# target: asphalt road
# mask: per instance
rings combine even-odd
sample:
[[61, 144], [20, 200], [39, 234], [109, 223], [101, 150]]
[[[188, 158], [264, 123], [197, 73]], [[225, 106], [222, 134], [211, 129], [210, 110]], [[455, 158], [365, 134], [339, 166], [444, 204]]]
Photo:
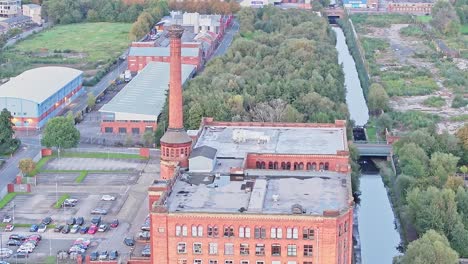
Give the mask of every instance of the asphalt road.
[[237, 20], [235, 19], [234, 18], [232, 26], [228, 29], [224, 37], [214, 54], [214, 58], [215, 57], [224, 55], [231, 44], [235, 35], [236, 35], [239, 30], [239, 25]]
[[27, 37], [35, 32], [39, 32], [49, 27], [49, 24], [47, 23], [43, 23], [45, 24], [41, 27], [37, 26], [20, 34], [19, 34], [17, 39], [14, 39], [12, 38], [8, 40], [4, 47], [5, 48], [13, 45], [18, 41]]

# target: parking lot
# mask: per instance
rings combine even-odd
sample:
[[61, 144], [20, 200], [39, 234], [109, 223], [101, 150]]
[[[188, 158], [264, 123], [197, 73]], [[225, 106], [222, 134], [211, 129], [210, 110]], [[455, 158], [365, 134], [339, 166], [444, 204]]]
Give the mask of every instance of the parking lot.
[[[18, 263], [50, 263], [50, 259], [55, 257], [58, 250], [68, 250], [76, 238], [90, 239], [92, 245], [86, 250], [85, 255], [89, 255], [92, 251], [117, 250], [123, 260], [128, 258], [132, 248], [122, 242], [125, 237], [138, 238], [140, 227], [145, 221], [148, 211], [147, 188], [159, 174], [159, 160], [120, 160], [73, 158], [74, 162], [67, 158], [62, 158], [60, 163], [57, 159], [46, 165], [48, 170], [52, 169], [90, 169], [102, 170], [110, 168], [135, 168], [128, 172], [115, 172], [89, 173], [81, 183], [75, 183], [77, 173], [55, 173], [49, 172], [39, 174], [36, 180], [37, 185], [32, 187], [32, 194], [19, 194], [0, 211], [0, 219], [5, 215], [14, 215], [14, 223], [26, 225], [39, 224], [44, 217], [50, 216], [53, 220], [52, 225], [42, 235], [43, 239], [26, 260], [18, 259]], [[64, 234], [52, 231], [55, 225], [64, 225], [66, 221], [72, 217], [84, 217], [85, 221], [84, 226], [89, 226], [92, 216], [91, 212], [97, 208], [105, 210], [107, 214], [101, 216], [103, 222], [108, 224], [114, 219], [118, 219], [120, 223], [117, 228], [94, 234]], [[69, 206], [58, 209], [54, 208], [54, 204], [63, 194], [78, 201], [75, 206]], [[29, 227], [17, 227], [11, 232], [2, 232], [1, 241], [5, 246], [10, 234], [19, 234], [30, 235]], [[141, 256], [142, 245], [138, 242], [133, 251], [134, 255]], [[102, 200], [102, 195], [110, 195], [116, 199], [109, 201]], [[64, 260], [51, 263], [77, 263]], [[15, 259], [6, 261], [16, 263]]]

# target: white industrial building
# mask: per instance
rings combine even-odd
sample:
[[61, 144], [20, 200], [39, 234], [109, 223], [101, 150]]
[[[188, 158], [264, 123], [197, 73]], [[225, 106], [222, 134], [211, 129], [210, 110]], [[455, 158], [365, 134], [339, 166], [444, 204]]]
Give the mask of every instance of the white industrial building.
[[10, 17], [18, 15], [21, 13], [21, 0], [0, 0], [0, 17]]

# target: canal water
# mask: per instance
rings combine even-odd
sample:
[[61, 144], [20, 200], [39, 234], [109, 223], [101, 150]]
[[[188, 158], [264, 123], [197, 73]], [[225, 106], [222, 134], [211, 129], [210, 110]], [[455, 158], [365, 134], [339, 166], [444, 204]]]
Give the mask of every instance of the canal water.
[[[361, 196], [360, 197], [360, 204], [356, 206], [355, 211], [357, 219], [359, 235], [357, 238], [360, 249], [360, 257], [358, 253], [358, 263], [367, 264], [391, 264], [394, 256], [399, 254], [396, 248], [400, 242], [400, 237], [398, 232], [395, 227], [394, 216], [388, 196], [380, 175], [367, 175], [365, 174], [361, 176], [360, 185]], [[336, 48], [338, 52], [338, 62], [343, 65], [345, 77], [345, 85], [347, 90], [346, 99], [351, 119], [355, 120], [355, 125], [362, 126], [366, 124], [369, 118], [368, 110], [358, 76], [354, 60], [351, 55], [348, 48], [343, 31], [338, 27], [333, 27], [337, 37]]]

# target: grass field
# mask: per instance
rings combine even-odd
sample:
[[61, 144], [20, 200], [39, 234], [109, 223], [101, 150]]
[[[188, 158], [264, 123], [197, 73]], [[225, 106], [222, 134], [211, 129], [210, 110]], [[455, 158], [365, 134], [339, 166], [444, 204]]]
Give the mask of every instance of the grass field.
[[464, 35], [468, 35], [468, 25], [462, 25], [461, 29], [461, 33]]
[[128, 46], [130, 42], [128, 35], [131, 25], [127, 23], [106, 23], [84, 23], [56, 26], [43, 32], [33, 35], [21, 42], [3, 52], [2, 59], [8, 62], [0, 67], [0, 78], [15, 76], [28, 69], [40, 66], [51, 65], [62, 65], [84, 70], [86, 75], [90, 76], [95, 74], [95, 71], [103, 68], [110, 64], [117, 59]]
[[417, 21], [425, 23], [429, 23], [432, 19], [432, 16], [417, 16]]

